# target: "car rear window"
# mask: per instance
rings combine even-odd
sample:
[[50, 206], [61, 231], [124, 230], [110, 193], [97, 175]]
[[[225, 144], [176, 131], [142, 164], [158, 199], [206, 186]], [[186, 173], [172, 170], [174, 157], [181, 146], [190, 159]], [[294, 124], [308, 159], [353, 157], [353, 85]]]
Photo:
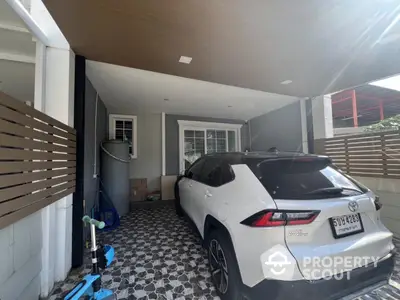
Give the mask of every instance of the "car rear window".
[[[294, 159], [271, 159], [267, 160], [257, 159], [247, 159], [245, 162], [250, 168], [274, 199], [312, 199], [331, 198], [362, 194], [367, 190], [348, 176], [344, 174], [331, 164], [329, 159], [310, 158]], [[329, 193], [337, 188], [342, 188], [342, 192]]]

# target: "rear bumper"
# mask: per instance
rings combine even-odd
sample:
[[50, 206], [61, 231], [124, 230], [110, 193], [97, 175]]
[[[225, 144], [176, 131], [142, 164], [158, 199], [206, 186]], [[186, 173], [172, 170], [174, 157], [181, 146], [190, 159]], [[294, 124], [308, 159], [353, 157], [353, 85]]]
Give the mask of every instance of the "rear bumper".
[[259, 299], [264, 299], [268, 294], [268, 299], [275, 300], [285, 300], [289, 299], [294, 300], [311, 300], [318, 299], [331, 300], [338, 299], [380, 282], [388, 281], [393, 270], [394, 266], [394, 254], [392, 253], [383, 260], [378, 263], [376, 267], [372, 265], [352, 270], [350, 273], [350, 279], [344, 278], [340, 280], [333, 279], [327, 280], [320, 280], [313, 282], [305, 280], [295, 281], [264, 280], [252, 288], [245, 287], [244, 296], [248, 299], [254, 300]]

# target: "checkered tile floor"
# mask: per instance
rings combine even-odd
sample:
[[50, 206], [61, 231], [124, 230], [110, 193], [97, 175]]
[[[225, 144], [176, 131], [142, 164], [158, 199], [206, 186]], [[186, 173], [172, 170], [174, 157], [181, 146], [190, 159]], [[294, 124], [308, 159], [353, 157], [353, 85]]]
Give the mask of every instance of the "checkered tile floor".
[[[109, 268], [104, 271], [102, 276], [103, 286], [114, 291], [118, 299], [173, 299], [180, 300], [197, 299], [201, 300], [212, 299], [218, 299], [208, 271], [208, 263], [206, 253], [202, 247], [199, 237], [195, 235], [186, 222], [176, 217], [173, 206], [167, 206], [147, 208], [138, 208], [131, 214], [122, 218], [120, 227], [116, 230], [100, 234], [98, 239], [105, 244], [110, 244], [115, 248], [116, 259]], [[91, 265], [88, 256], [84, 267], [72, 271], [69, 276], [64, 282], [57, 284], [49, 300], [61, 299], [64, 293], [73, 287], [83, 276], [91, 271]], [[369, 300], [374, 299], [400, 299], [400, 291], [389, 284], [370, 291], [364, 291], [368, 294], [360, 296], [359, 294], [345, 299]], [[400, 260], [393, 276], [393, 284], [400, 286]]]

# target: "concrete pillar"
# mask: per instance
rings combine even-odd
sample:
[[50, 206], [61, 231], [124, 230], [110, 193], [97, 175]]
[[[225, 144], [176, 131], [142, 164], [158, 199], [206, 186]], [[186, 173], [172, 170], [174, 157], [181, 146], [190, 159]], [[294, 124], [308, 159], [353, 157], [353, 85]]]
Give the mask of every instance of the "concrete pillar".
[[[67, 50], [47, 47], [46, 60], [46, 95], [45, 112], [52, 117], [72, 127], [74, 118], [74, 87], [75, 65], [75, 55], [71, 50]], [[60, 281], [65, 279], [71, 267], [72, 237], [72, 194], [63, 198], [56, 202], [56, 242], [57, 248], [55, 266], [55, 281]]]
[[[48, 47], [46, 47], [38, 43], [36, 55], [35, 86], [35, 108], [60, 121], [73, 127], [74, 105], [74, 79], [75, 57], [74, 53], [70, 50]], [[43, 236], [42, 257], [41, 288], [41, 296], [46, 297], [52, 289], [55, 282], [60, 281], [65, 279], [71, 267], [72, 237], [72, 194], [42, 209], [42, 232]]]
[[331, 95], [325, 95], [316, 97], [312, 100], [312, 107], [313, 127], [313, 131], [314, 139], [329, 138], [334, 136], [333, 127], [332, 108]]
[[307, 112], [305, 99], [301, 99], [300, 102], [301, 123], [302, 133], [302, 149], [304, 153], [309, 153], [308, 144], [308, 137], [307, 118], [309, 112]]
[[[75, 66], [75, 55], [56, 24], [43, 4], [41, 0], [31, 0], [31, 13], [32, 17], [46, 34], [50, 41], [50, 46], [45, 46], [37, 41], [35, 72], [35, 97], [34, 102], [35, 108], [68, 125], [73, 127], [74, 115], [74, 88]], [[72, 238], [72, 194], [46, 207], [41, 210], [42, 222], [42, 235], [43, 241], [41, 257], [42, 261], [42, 270], [40, 275], [41, 287], [41, 297], [47, 297], [54, 286], [55, 282], [64, 280], [71, 268]]]

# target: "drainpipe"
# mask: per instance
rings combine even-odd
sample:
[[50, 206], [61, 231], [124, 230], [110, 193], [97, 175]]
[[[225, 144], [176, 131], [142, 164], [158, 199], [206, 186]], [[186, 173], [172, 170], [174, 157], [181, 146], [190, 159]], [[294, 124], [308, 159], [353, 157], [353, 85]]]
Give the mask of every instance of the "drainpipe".
[[40, 42], [46, 46], [50, 45], [48, 37], [46, 35], [41, 29], [35, 21], [30, 14], [19, 0], [6, 0], [6, 1], [20, 18], [22, 19], [27, 26], [29, 31], [33, 34], [33, 36], [37, 38]]
[[252, 149], [252, 140], [251, 125], [251, 120], [247, 121], [248, 126], [249, 142], [249, 150], [251, 153]]

